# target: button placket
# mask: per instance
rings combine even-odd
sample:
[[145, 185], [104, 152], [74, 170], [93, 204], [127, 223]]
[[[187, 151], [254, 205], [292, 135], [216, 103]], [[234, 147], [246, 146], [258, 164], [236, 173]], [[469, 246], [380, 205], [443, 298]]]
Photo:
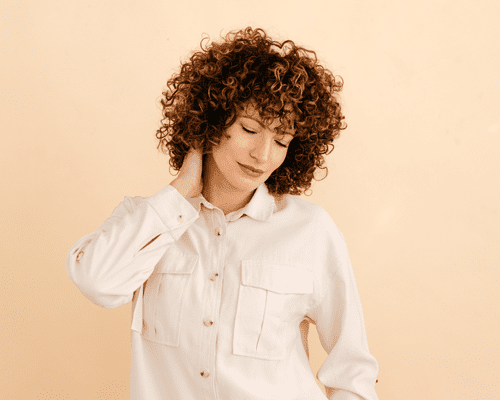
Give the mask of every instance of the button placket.
[[[219, 274], [216, 266], [220, 264], [222, 257], [224, 242], [223, 238], [224, 224], [218, 217], [217, 213], [212, 213], [211, 228], [210, 230], [215, 237], [212, 241], [212, 250], [214, 255], [216, 255], [210, 264], [210, 269], [208, 269], [206, 277], [216, 284], [207, 283], [208, 290], [204, 293], [208, 296], [202, 311], [206, 317], [202, 320], [203, 326], [210, 329], [203, 329], [200, 333], [200, 349], [199, 353], [200, 361], [199, 367], [201, 377], [207, 378], [211, 375], [209, 369], [204, 367], [215, 368], [215, 348], [217, 333], [214, 327], [216, 326], [213, 319], [215, 310], [219, 304], [220, 290], [220, 285], [216, 283]], [[206, 394], [211, 397], [209, 393]]]

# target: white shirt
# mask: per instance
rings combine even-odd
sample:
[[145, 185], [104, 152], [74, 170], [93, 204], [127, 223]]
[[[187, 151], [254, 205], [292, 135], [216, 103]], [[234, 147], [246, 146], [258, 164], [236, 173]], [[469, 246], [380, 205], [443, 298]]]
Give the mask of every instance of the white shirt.
[[126, 197], [99, 229], [77, 241], [67, 254], [67, 272], [81, 292], [92, 302], [102, 307], [113, 308], [132, 302], [131, 344], [132, 348], [130, 400], [324, 400], [325, 396], [317, 384], [308, 360], [307, 343], [308, 323], [315, 323], [322, 346], [329, 355], [316, 376], [327, 388], [330, 400], [376, 400], [375, 384], [379, 365], [369, 352], [361, 305], [344, 238], [324, 208], [295, 196], [286, 195], [279, 199], [269, 194], [266, 185], [261, 183], [248, 204], [239, 210], [225, 215], [202, 196], [187, 200], [170, 184], [152, 197]]

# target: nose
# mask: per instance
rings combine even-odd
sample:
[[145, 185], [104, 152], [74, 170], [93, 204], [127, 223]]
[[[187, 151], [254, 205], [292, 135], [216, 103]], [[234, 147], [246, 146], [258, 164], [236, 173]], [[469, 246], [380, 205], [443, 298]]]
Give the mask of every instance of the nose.
[[272, 143], [273, 139], [267, 135], [255, 135], [255, 142], [252, 150], [250, 153], [251, 157], [255, 159], [259, 163], [264, 164], [269, 160], [272, 147]]

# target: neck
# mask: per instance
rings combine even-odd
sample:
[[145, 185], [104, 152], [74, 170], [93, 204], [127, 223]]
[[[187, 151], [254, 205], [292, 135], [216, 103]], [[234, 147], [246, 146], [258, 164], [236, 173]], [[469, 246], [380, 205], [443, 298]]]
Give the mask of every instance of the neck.
[[211, 154], [207, 154], [203, 163], [203, 172], [202, 176], [203, 182], [203, 187], [202, 194], [211, 204], [223, 211], [224, 215], [237, 210], [245, 206], [251, 199], [255, 191], [255, 189], [249, 192], [239, 190], [227, 182], [214, 163], [210, 158]]

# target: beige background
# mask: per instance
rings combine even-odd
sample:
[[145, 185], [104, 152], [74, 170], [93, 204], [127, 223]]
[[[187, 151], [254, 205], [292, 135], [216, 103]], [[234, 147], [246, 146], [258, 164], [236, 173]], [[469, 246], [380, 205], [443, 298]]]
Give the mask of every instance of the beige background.
[[[381, 366], [377, 390], [380, 399], [499, 399], [500, 335], [499, 261], [500, 219], [499, 151], [500, 147], [500, 52], [499, 3], [495, 1], [273, 1], [103, 1], [2, 1], [0, 8], [0, 52], [1, 210], [0, 218], [1, 290], [1, 346], [0, 399], [127, 399], [130, 359], [130, 305], [111, 310], [101, 309], [84, 298], [66, 274], [66, 251], [81, 237], [97, 228], [126, 195], [151, 196], [171, 181], [167, 157], [157, 152], [155, 134], [161, 114], [156, 102], [168, 78], [190, 51], [196, 48], [204, 32], [212, 36], [249, 25], [265, 27], [274, 36], [291, 39], [316, 50], [323, 63], [346, 80], [343, 98], [349, 128], [344, 131], [328, 161], [329, 178], [313, 185], [313, 195], [305, 198], [326, 208], [346, 237], [362, 301], [370, 348]], [[315, 330], [311, 328], [312, 368], [315, 374], [325, 357]]]

